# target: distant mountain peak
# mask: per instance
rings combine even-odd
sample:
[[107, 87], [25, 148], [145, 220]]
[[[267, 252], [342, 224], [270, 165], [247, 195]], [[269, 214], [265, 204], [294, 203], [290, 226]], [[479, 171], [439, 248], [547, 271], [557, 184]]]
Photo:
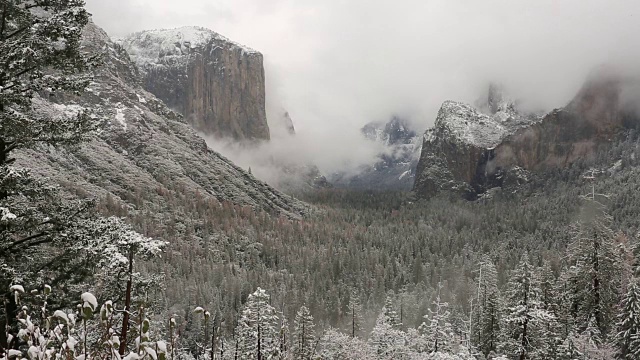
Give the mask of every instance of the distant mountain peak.
[[379, 121], [366, 124], [361, 130], [364, 137], [384, 145], [385, 151], [379, 154], [376, 162], [372, 165], [362, 167], [356, 175], [334, 174], [330, 181], [336, 186], [349, 188], [385, 190], [409, 190], [412, 186], [420, 148], [420, 137], [409, 121], [399, 116], [393, 116], [386, 122]]
[[408, 144], [411, 143], [413, 138], [417, 135], [416, 131], [412, 129], [410, 122], [403, 118], [394, 115], [388, 122], [372, 122], [365, 125], [361, 130], [363, 134], [367, 139], [380, 142], [386, 145]]

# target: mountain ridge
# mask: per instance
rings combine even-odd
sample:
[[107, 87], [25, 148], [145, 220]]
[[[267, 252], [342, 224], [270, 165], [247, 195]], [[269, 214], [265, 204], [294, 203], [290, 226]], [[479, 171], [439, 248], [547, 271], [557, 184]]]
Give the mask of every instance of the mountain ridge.
[[167, 192], [182, 196], [209, 196], [220, 202], [228, 202], [294, 218], [302, 217], [309, 209], [306, 205], [276, 190], [244, 171], [216, 152], [208, 148], [204, 140], [198, 136], [181, 115], [171, 110], [160, 100], [139, 86], [137, 70], [124, 49], [112, 41], [105, 32], [94, 24], [90, 24], [85, 28], [83, 46], [90, 54], [103, 53], [105, 65], [97, 70], [93, 83], [81, 97], [69, 96], [36, 100], [36, 108], [55, 117], [86, 109], [101, 121], [101, 130], [92, 140], [79, 149], [69, 150], [41, 149], [22, 153], [18, 161], [27, 164], [36, 172], [66, 186], [70, 192], [93, 193], [100, 197], [109, 196], [124, 204], [133, 212], [154, 208], [158, 211], [168, 205], [163, 193]]
[[472, 200], [492, 187], [501, 187], [505, 181], [518, 183], [526, 180], [526, 172], [537, 172], [568, 166], [577, 160], [592, 158], [599, 149], [608, 145], [622, 130], [638, 127], [639, 117], [626, 111], [620, 100], [622, 90], [618, 75], [600, 68], [591, 75], [574, 98], [566, 107], [554, 110], [543, 116], [532, 114], [521, 114], [514, 104], [508, 106], [493, 104], [491, 90], [485, 109], [496, 109], [495, 113], [488, 115], [469, 105], [447, 101], [440, 108], [434, 127], [425, 132], [421, 154], [413, 190], [419, 197], [429, 198], [442, 191], [455, 191]]

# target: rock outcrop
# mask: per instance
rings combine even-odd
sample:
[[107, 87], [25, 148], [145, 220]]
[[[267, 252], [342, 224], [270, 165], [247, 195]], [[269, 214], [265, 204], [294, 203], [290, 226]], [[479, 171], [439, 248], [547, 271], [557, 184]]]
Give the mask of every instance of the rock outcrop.
[[526, 172], [533, 172], [568, 166], [577, 160], [592, 157], [601, 146], [605, 145], [624, 129], [637, 126], [637, 117], [621, 99], [625, 86], [620, 77], [609, 71], [600, 71], [591, 77], [576, 96], [566, 107], [555, 110], [545, 116], [523, 115], [518, 112], [516, 106], [493, 88], [489, 93], [485, 108], [488, 113], [484, 113], [468, 105], [449, 101], [444, 103], [438, 113], [434, 127], [425, 133], [416, 179], [413, 189], [419, 197], [428, 198], [444, 190], [458, 192], [471, 199], [491, 188], [503, 185], [506, 179], [511, 182], [526, 178]]
[[265, 109], [265, 78], [262, 54], [256, 51], [235, 43], [208, 29], [196, 27], [186, 27], [170, 30], [154, 30], [135, 33], [121, 40], [120, 43], [141, 71], [143, 87], [163, 101], [172, 109], [182, 114], [194, 128], [207, 135], [217, 137], [228, 137], [240, 141], [269, 140], [270, 136]]

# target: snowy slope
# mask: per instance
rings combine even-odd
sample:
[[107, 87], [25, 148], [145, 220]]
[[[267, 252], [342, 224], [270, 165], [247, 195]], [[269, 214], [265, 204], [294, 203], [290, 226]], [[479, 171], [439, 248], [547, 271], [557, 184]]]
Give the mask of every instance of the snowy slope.
[[81, 109], [87, 109], [102, 122], [101, 130], [95, 138], [76, 151], [45, 149], [23, 153], [20, 160], [44, 176], [54, 179], [69, 188], [72, 193], [87, 193], [100, 198], [108, 197], [129, 207], [130, 212], [151, 210], [159, 216], [172, 216], [188, 209], [176, 208], [169, 199], [200, 196], [297, 218], [306, 211], [306, 205], [279, 192], [246, 172], [219, 154], [208, 148], [206, 144], [179, 114], [172, 111], [161, 101], [139, 86], [138, 71], [121, 47], [110, 41], [105, 32], [90, 24], [85, 31], [85, 48], [91, 52], [106, 52], [105, 66], [99, 70], [89, 90], [81, 97], [65, 97], [46, 101], [38, 98], [36, 108], [54, 117], [68, 116]]

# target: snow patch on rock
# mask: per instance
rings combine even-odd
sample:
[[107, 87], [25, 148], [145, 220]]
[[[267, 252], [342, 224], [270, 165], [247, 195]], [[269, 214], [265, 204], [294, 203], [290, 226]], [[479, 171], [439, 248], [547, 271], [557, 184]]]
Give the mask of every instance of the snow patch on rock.
[[127, 124], [125, 119], [125, 115], [124, 111], [125, 109], [121, 103], [118, 103], [116, 109], [115, 120], [122, 126], [125, 131], [127, 130]]
[[488, 149], [494, 148], [507, 136], [512, 134], [522, 127], [529, 126], [542, 119], [534, 116], [520, 116], [512, 106], [499, 107], [497, 112], [491, 115], [483, 113], [472, 106], [460, 102], [450, 101], [445, 101], [438, 112], [434, 128], [426, 131], [424, 135], [424, 142], [431, 143], [444, 136], [462, 143]]
[[257, 51], [234, 42], [219, 34], [211, 30], [201, 27], [188, 26], [172, 29], [164, 29], [143, 31], [132, 34], [125, 38], [118, 41], [127, 51], [132, 59], [142, 71], [146, 66], [157, 64], [159, 59], [166, 57], [175, 57], [179, 58], [188, 55], [195, 49], [204, 46], [213, 41], [233, 46], [246, 53], [258, 53]]

